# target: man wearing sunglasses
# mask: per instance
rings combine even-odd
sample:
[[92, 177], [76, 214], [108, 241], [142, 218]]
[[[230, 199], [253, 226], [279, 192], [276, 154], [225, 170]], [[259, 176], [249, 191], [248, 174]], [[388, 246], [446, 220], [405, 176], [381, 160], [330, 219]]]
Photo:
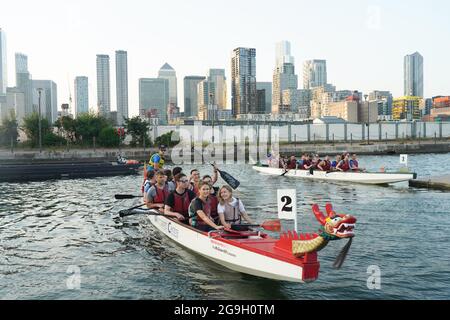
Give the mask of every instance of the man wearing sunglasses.
[[176, 184], [176, 190], [169, 195], [166, 201], [164, 214], [168, 216], [174, 217], [186, 224], [189, 225], [189, 215], [188, 211], [191, 203], [196, 197], [196, 195], [193, 191], [189, 190], [190, 184], [189, 178], [185, 174], [181, 173], [175, 176], [174, 180]]

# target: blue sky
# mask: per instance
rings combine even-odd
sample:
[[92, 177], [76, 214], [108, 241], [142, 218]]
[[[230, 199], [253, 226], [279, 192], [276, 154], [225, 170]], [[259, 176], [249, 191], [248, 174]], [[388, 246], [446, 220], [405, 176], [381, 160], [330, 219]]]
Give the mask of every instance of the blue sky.
[[96, 54], [109, 54], [111, 58], [112, 108], [115, 109], [114, 51], [128, 50], [130, 112], [136, 115], [138, 111], [138, 77], [156, 77], [160, 67], [167, 61], [177, 70], [179, 102], [183, 108], [183, 77], [189, 75], [204, 75], [208, 68], [226, 68], [230, 84], [230, 58], [232, 49], [240, 46], [257, 48], [257, 81], [271, 81], [275, 60], [275, 43], [282, 40], [290, 40], [296, 61], [296, 70], [301, 80], [303, 60], [325, 58], [328, 62], [328, 81], [341, 89], [368, 91], [377, 90], [391, 90], [396, 97], [403, 94], [403, 56], [418, 51], [424, 56], [425, 70], [425, 95], [450, 94], [450, 40], [449, 2], [444, 0], [414, 1], [333, 1], [329, 0], [305, 1], [271, 1], [237, 0], [217, 1], [195, 0], [186, 1], [122, 0], [82, 0], [72, 1], [44, 0], [36, 1], [4, 0], [0, 6], [0, 26], [7, 34], [8, 68], [9, 87], [15, 84], [14, 67], [14, 52], [22, 52], [28, 55], [30, 71], [34, 79], [52, 79], [58, 84], [58, 105], [68, 101], [69, 81], [73, 95], [73, 78], [79, 75], [89, 76], [90, 86], [90, 106], [96, 105], [96, 77], [95, 68]]

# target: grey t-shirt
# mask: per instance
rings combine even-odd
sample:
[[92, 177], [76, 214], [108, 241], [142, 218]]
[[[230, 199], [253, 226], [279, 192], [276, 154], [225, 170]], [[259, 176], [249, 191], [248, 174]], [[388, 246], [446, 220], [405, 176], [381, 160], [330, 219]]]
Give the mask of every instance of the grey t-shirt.
[[164, 190], [158, 188], [158, 192], [157, 190], [157, 186], [156, 185], [151, 187], [147, 194], [147, 201], [154, 203], [154, 199], [157, 195], [157, 191], [159, 194], [164, 192], [164, 203], [165, 201], [171, 192], [175, 191], [175, 188], [173, 188], [173, 184], [168, 183], [167, 185], [166, 183]]

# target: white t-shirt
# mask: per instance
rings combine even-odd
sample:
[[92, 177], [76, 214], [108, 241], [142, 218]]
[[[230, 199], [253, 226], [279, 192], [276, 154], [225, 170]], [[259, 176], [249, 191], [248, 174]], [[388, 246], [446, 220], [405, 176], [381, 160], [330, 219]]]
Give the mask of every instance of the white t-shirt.
[[[220, 214], [224, 214], [225, 212], [225, 206], [219, 203], [218, 208], [218, 213]], [[246, 212], [245, 209], [245, 208], [241, 200], [239, 200], [239, 212], [241, 213]], [[238, 203], [237, 204], [238, 200], [237, 199], [233, 197], [230, 205], [233, 207], [237, 207]]]

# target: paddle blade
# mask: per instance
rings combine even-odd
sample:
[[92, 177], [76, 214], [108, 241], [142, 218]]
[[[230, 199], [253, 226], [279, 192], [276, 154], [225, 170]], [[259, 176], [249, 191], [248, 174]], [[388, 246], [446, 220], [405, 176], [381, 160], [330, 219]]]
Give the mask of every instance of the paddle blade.
[[233, 177], [229, 174], [228, 173], [223, 171], [219, 171], [220, 175], [224, 181], [226, 181], [232, 188], [236, 190], [240, 185], [240, 182]]
[[350, 238], [348, 242], [345, 246], [341, 251], [337, 257], [333, 265], [333, 268], [338, 269], [340, 269], [342, 266], [346, 258], [350, 248], [352, 244], [353, 238]]
[[115, 199], [119, 200], [130, 199], [139, 198], [143, 196], [127, 195], [115, 195]]
[[273, 221], [268, 221], [264, 222], [261, 226], [262, 228], [268, 231], [279, 232], [281, 231], [281, 224], [280, 220], [271, 220]]

